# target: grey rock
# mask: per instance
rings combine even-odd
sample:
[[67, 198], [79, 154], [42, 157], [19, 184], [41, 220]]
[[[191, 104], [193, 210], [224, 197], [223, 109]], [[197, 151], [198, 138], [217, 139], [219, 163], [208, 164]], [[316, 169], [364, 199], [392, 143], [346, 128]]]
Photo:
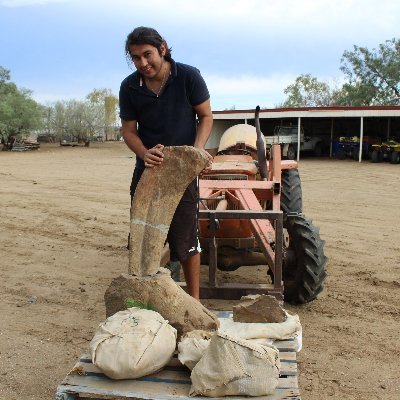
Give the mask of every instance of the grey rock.
[[287, 315], [283, 308], [279, 304], [275, 297], [267, 295], [256, 295], [254, 296], [245, 296], [241, 298], [242, 302], [233, 307], [233, 319], [235, 322], [258, 323], [278, 323], [286, 321]]

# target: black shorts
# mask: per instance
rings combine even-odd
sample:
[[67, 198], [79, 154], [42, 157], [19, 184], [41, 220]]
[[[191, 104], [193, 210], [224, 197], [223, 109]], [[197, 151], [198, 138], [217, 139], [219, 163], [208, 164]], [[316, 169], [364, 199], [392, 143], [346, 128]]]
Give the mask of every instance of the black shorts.
[[[187, 258], [197, 254], [201, 251], [198, 238], [197, 224], [198, 204], [198, 186], [196, 177], [189, 185], [185, 191], [178, 205], [172, 220], [167, 237], [167, 241], [170, 249], [170, 257], [171, 261], [177, 261], [184, 262]], [[131, 199], [132, 199], [141, 176], [144, 170], [135, 168], [132, 178], [130, 189]]]

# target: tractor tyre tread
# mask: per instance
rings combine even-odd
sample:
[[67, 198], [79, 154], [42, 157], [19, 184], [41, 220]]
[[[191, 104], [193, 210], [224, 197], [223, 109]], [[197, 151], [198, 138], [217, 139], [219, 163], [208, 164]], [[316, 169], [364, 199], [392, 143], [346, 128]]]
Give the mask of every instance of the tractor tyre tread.
[[373, 163], [377, 163], [381, 161], [382, 157], [380, 151], [376, 150], [373, 150], [371, 154], [371, 162]]
[[392, 151], [391, 155], [390, 156], [390, 163], [394, 164], [398, 164], [400, 161], [400, 153], [397, 151]]
[[288, 218], [287, 230], [289, 234], [290, 242], [289, 246], [293, 246], [296, 254], [296, 265], [286, 266], [285, 264], [283, 269], [284, 291], [284, 299], [288, 302], [298, 304], [303, 304], [314, 300], [323, 289], [323, 283], [327, 276], [325, 269], [327, 258], [324, 253], [324, 247], [325, 241], [320, 239], [319, 231], [317, 227], [313, 225], [311, 220], [302, 215], [299, 215]]
[[344, 149], [343, 148], [339, 148], [337, 152], [337, 158], [340, 160], [344, 160], [346, 157], [346, 153]]
[[288, 169], [282, 170], [281, 177], [281, 209], [284, 214], [293, 213], [302, 213], [302, 195], [301, 182], [298, 170], [296, 169]]
[[323, 143], [319, 142], [315, 145], [314, 150], [314, 156], [317, 157], [321, 157], [322, 155], [322, 144]]
[[287, 156], [286, 159], [291, 160], [295, 160], [296, 158], [296, 151], [294, 146], [293, 145], [289, 145], [288, 148], [287, 152]]

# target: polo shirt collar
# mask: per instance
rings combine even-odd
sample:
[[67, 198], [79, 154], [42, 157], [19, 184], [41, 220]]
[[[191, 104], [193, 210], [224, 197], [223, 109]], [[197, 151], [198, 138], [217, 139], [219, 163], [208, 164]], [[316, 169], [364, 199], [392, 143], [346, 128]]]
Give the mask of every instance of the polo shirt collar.
[[[172, 59], [170, 60], [171, 68], [170, 73], [170, 77], [175, 78], [177, 75], [177, 67], [176, 62]], [[142, 75], [138, 72], [137, 71], [139, 79], [138, 85], [142, 88], [144, 85], [144, 81]], [[167, 80], [168, 82], [168, 79]]]

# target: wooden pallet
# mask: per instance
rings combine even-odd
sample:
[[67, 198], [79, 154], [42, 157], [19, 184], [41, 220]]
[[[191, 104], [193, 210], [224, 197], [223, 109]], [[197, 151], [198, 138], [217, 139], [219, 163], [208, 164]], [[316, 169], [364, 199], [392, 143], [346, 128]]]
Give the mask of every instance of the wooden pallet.
[[[106, 377], [97, 367], [93, 365], [89, 354], [84, 354], [58, 387], [55, 400], [72, 400], [85, 399], [98, 400], [102, 399], [115, 400], [129, 399], [180, 400], [189, 400], [189, 390], [191, 385], [190, 376], [190, 370], [184, 366], [183, 367], [175, 355], [164, 369], [156, 373], [141, 378], [129, 380], [113, 380]], [[261, 400], [289, 400], [300, 399], [298, 386], [295, 344], [294, 340], [286, 340], [284, 341], [275, 341], [274, 345], [279, 349], [281, 362], [281, 370], [278, 387], [272, 395], [257, 397]], [[229, 396], [229, 400], [242, 399], [244, 397]], [[196, 397], [196, 399], [210, 399], [205, 397]]]
[[27, 142], [25, 143], [14, 143], [12, 147], [11, 151], [16, 151], [20, 152], [25, 151], [36, 150], [40, 148], [40, 143], [31, 143]]

